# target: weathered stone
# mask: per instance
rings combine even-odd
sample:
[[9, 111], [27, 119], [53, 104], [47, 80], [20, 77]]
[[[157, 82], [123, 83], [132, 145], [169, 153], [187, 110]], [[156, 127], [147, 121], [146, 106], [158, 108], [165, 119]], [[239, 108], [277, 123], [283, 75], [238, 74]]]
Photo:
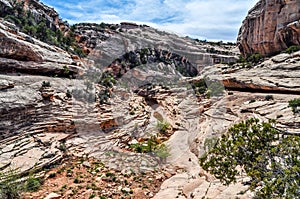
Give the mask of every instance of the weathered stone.
[[14, 83], [6, 80], [1, 80], [0, 78], [0, 90], [5, 90], [6, 89], [13, 88], [15, 86]]
[[300, 45], [299, 39], [300, 37], [300, 26], [299, 22], [300, 16], [299, 10], [300, 6], [300, 1], [288, 0], [281, 1], [275, 0], [260, 0], [249, 12], [240, 29], [237, 43], [240, 50], [245, 56], [255, 53], [259, 53], [266, 56], [275, 54], [284, 50], [288, 47], [292, 45]]
[[91, 166], [90, 162], [89, 162], [86, 161], [82, 163], [82, 165], [88, 168], [91, 168]]
[[58, 199], [62, 198], [62, 196], [56, 193], [52, 193], [54, 192], [51, 193], [47, 196], [43, 199]]

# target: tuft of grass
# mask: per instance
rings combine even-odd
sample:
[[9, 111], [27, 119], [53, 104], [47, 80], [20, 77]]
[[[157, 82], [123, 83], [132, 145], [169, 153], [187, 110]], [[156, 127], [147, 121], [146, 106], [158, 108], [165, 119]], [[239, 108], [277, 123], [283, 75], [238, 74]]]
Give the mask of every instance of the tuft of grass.
[[158, 121], [156, 126], [160, 133], [165, 134], [171, 127], [170, 123], [169, 123], [165, 121]]

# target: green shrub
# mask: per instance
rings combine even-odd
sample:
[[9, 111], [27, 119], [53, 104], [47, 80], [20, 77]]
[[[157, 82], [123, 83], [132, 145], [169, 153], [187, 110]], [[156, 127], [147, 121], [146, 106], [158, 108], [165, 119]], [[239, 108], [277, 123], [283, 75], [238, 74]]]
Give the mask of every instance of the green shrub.
[[66, 95], [67, 98], [72, 98], [72, 92], [69, 90], [67, 90]]
[[81, 182], [80, 181], [78, 178], [75, 178], [73, 182], [77, 184]]
[[157, 137], [158, 136], [154, 135], [152, 136], [146, 141], [135, 144], [130, 145], [130, 148], [134, 149], [136, 152], [141, 153], [145, 153], [152, 152], [157, 148], [160, 143], [160, 142]]
[[86, 55], [75, 39], [74, 26], [71, 27], [70, 32], [69, 30], [66, 36], [60, 29], [53, 31], [48, 23], [44, 17], [37, 18], [30, 10], [24, 10], [24, 4], [18, 3], [11, 9], [7, 9], [6, 12], [0, 13], [0, 16], [6, 18], [4, 19], [15, 24], [19, 29], [21, 31], [33, 37], [49, 44], [57, 46], [77, 55], [80, 57], [85, 57]]
[[94, 194], [93, 192], [89, 197], [89, 199], [95, 198], [96, 196], [95, 192]]
[[266, 95], [265, 98], [266, 101], [274, 100], [274, 99], [273, 95]]
[[224, 90], [224, 86], [221, 81], [215, 80], [207, 80], [207, 84], [208, 88], [207, 97], [219, 96], [223, 95], [225, 88]]
[[51, 85], [49, 81], [43, 81], [42, 83], [42, 87], [51, 87]]
[[104, 86], [108, 88], [114, 87], [112, 86], [117, 83], [117, 82], [114, 76], [111, 72], [104, 72], [101, 77], [100, 80], [100, 82], [99, 83]]
[[[300, 136], [292, 134], [279, 130], [275, 126], [275, 121], [271, 121], [267, 123], [260, 123], [258, 119], [249, 119], [231, 127], [226, 134], [222, 135], [217, 141], [214, 147], [206, 153], [200, 159], [200, 164], [204, 170], [208, 171], [226, 185], [236, 182], [238, 176], [240, 176], [241, 172], [238, 168], [242, 168], [242, 173], [245, 173], [250, 177], [250, 189], [256, 193], [256, 198], [298, 198], [300, 191], [300, 161], [299, 157], [300, 145]], [[261, 184], [261, 188], [257, 190], [257, 184]]]
[[20, 178], [16, 170], [8, 170], [10, 171], [6, 171], [5, 173], [0, 171], [0, 198], [7, 199], [18, 199], [22, 198], [20, 196], [21, 192], [23, 192], [24, 188], [24, 184], [20, 182], [18, 182], [19, 177]]
[[165, 121], [158, 121], [156, 126], [158, 129], [160, 133], [165, 134], [171, 127], [170, 123], [169, 123]]
[[26, 182], [25, 185], [25, 187], [26, 191], [33, 192], [37, 191], [40, 188], [41, 184], [41, 180], [38, 178], [33, 177], [35, 176], [29, 176], [29, 177]]
[[259, 53], [255, 53], [251, 55], [249, 55], [247, 56], [246, 61], [253, 63], [257, 63], [261, 61], [262, 59], [262, 55]]
[[170, 156], [170, 150], [165, 144], [161, 144], [159, 145], [155, 148], [154, 152], [156, 156], [162, 159], [165, 159]]
[[194, 90], [196, 94], [203, 94], [207, 91], [207, 87], [206, 83], [204, 79], [202, 79], [197, 82], [191, 84], [191, 85]]
[[294, 114], [299, 112], [298, 106], [299, 108], [300, 106], [300, 98], [296, 99], [294, 99], [289, 101], [288, 104], [289, 102], [289, 107], [291, 107]]
[[291, 46], [282, 52], [290, 54], [292, 53], [300, 50], [300, 46], [292, 45], [294, 46]]
[[56, 173], [50, 173], [48, 177], [49, 178], [55, 178], [56, 177]]

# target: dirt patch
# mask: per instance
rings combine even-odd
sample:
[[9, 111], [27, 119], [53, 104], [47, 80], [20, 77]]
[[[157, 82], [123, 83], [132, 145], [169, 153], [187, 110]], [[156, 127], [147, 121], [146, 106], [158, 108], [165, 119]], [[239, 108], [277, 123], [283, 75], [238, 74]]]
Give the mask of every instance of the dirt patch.
[[151, 198], [158, 192], [163, 181], [170, 177], [169, 173], [164, 171], [159, 171], [143, 173], [136, 173], [129, 169], [128, 170], [118, 171], [107, 168], [103, 163], [94, 159], [82, 159], [74, 157], [70, 157], [65, 159], [61, 165], [44, 173], [45, 180], [39, 191], [32, 193], [24, 193], [23, 197], [26, 199], [34, 199], [43, 198], [53, 192], [61, 195], [62, 199], [67, 199], [79, 198], [83, 199], [94, 198], [134, 198], [138, 199], [143, 198]]

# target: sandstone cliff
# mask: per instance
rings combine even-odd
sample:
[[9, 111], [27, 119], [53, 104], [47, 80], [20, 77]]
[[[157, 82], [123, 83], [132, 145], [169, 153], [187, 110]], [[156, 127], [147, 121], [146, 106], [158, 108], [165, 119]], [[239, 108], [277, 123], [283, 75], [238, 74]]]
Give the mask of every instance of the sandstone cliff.
[[300, 25], [299, 23], [300, 15], [299, 11], [300, 7], [300, 2], [292, 0], [260, 0], [249, 12], [240, 29], [237, 41], [238, 46], [242, 54], [246, 56], [255, 53], [259, 53], [265, 56], [273, 55], [280, 52], [293, 45], [300, 45]]

